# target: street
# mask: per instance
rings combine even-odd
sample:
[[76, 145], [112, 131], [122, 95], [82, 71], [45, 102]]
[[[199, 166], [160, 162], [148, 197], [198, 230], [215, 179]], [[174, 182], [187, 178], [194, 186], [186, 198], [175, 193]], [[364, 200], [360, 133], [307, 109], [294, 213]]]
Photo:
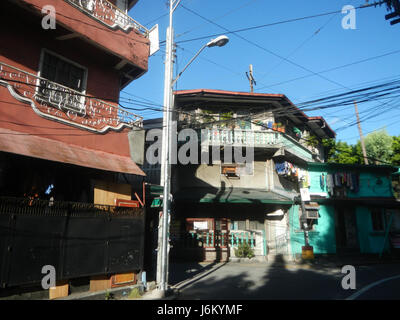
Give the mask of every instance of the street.
[[[344, 299], [355, 300], [371, 299], [376, 300], [400, 299], [400, 273], [398, 264], [388, 264], [364, 266], [356, 266], [356, 289], [343, 289], [341, 285], [342, 279], [345, 275], [339, 267], [329, 266], [289, 265], [279, 265], [259, 263], [234, 263], [203, 264], [205, 271], [192, 276], [188, 276], [182, 281], [184, 265], [171, 265], [170, 273], [174, 279], [173, 270], [180, 271], [177, 281], [172, 280], [180, 292], [177, 300], [222, 300], [226, 299], [265, 300], [340, 300]], [[199, 268], [189, 264], [185, 274], [195, 273]], [[381, 280], [394, 277], [386, 281]]]

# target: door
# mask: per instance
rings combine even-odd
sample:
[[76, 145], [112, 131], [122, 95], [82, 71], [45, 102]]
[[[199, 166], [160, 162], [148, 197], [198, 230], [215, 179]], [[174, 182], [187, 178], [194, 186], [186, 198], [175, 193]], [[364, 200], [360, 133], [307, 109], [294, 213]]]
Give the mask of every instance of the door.
[[337, 253], [350, 253], [359, 251], [358, 232], [357, 233], [356, 217], [354, 208], [337, 207], [335, 211], [335, 223], [336, 239]]

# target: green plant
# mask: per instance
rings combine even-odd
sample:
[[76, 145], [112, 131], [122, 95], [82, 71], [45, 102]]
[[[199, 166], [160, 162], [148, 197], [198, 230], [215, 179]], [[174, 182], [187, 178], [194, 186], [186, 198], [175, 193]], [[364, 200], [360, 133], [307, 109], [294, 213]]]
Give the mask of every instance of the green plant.
[[306, 145], [313, 147], [315, 147], [315, 148], [319, 146], [320, 142], [318, 138], [314, 135], [312, 135], [308, 136], [305, 140], [306, 140]]
[[114, 298], [114, 297], [113, 293], [112, 293], [108, 291], [105, 293], [105, 300], [113, 300]]
[[248, 258], [250, 259], [254, 257], [255, 255], [253, 250], [248, 243], [243, 243], [239, 244], [237, 249], [235, 249], [235, 256], [241, 258]]
[[130, 299], [137, 299], [142, 297], [141, 293], [140, 292], [139, 288], [133, 288], [130, 293], [128, 297]]

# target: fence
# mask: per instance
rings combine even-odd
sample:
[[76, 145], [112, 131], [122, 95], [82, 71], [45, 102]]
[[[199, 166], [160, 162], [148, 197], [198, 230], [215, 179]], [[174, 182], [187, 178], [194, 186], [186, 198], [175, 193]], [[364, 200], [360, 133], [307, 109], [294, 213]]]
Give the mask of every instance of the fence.
[[267, 252], [265, 236], [265, 232], [261, 231], [244, 231], [239, 230], [221, 231], [210, 230], [204, 231], [197, 230], [183, 234], [173, 236], [173, 247], [182, 249], [197, 248], [230, 248], [231, 255], [234, 255], [234, 251], [239, 245], [247, 243], [254, 251], [256, 255], [266, 255]]
[[39, 283], [44, 275], [41, 272], [43, 266], [50, 265], [56, 269], [56, 280], [70, 279], [94, 275], [130, 272], [141, 269], [143, 265], [144, 241], [144, 223], [145, 213], [143, 208], [123, 208], [111, 206], [66, 202], [51, 202], [44, 200], [38, 200], [15, 198], [0, 198], [0, 283], [3, 287]]
[[283, 234], [276, 236], [275, 240], [275, 244], [276, 254], [287, 254], [288, 252], [288, 241], [286, 233], [284, 234]]

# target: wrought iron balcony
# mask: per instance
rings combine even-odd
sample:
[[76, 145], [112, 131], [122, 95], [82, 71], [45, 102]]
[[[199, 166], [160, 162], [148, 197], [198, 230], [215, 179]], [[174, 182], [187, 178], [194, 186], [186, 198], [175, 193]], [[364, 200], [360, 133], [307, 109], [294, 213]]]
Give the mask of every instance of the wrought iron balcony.
[[140, 33], [148, 38], [149, 30], [126, 14], [113, 4], [106, 0], [64, 0], [101, 23], [113, 29], [120, 28], [125, 31], [127, 31], [132, 28], [136, 30]]
[[103, 133], [109, 130], [118, 130], [124, 127], [142, 127], [143, 123], [142, 117], [99, 99], [91, 97], [80, 92], [12, 66], [0, 61], [0, 85], [7, 88], [12, 96], [19, 101], [30, 104], [35, 113], [42, 117], [60, 122], [90, 131]]

